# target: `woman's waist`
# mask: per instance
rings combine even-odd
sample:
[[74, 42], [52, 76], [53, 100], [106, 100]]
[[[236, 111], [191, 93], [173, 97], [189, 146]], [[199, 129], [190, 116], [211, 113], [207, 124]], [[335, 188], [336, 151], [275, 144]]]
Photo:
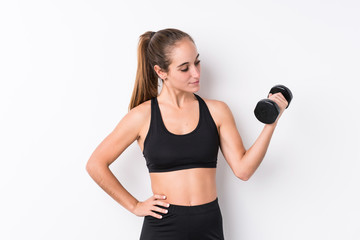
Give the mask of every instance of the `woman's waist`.
[[151, 174], [151, 184], [152, 190], [154, 194], [161, 194], [167, 197], [165, 201], [171, 204], [189, 206], [198, 205], [210, 202], [217, 198], [215, 170], [207, 169], [187, 169], [189, 170], [184, 170], [158, 174]]

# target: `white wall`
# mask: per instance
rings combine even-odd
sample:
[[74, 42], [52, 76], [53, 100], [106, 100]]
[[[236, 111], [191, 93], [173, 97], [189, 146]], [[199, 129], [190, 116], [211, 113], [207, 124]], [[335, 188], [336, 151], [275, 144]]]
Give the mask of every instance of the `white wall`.
[[[359, 151], [359, 105], [358, 90], [360, 55], [359, 1], [308, 0], [302, 1], [268, 1], [264, 0], [240, 1], [136, 1], [124, 3], [119, 1], [38, 1], [0, 1], [0, 161], [0, 239], [138, 239], [143, 219], [132, 214], [123, 208], [98, 187], [85, 170], [85, 165], [92, 152], [126, 113], [134, 83], [136, 67], [136, 49], [139, 36], [146, 31], [174, 27], [189, 33], [196, 42], [202, 63], [201, 89], [198, 93], [201, 97], [222, 100], [230, 106], [246, 148], [250, 147], [264, 126], [254, 117], [253, 110], [257, 102], [265, 97], [272, 86], [279, 83], [289, 86], [295, 98], [280, 120], [263, 163], [248, 183], [235, 178], [219, 150], [217, 179], [219, 200], [222, 211], [226, 239], [268, 240], [293, 239], [359, 239], [359, 184], [360, 180]], [[135, 142], [110, 167], [127, 190], [140, 200], [145, 200], [151, 193], [149, 176], [139, 147]]]

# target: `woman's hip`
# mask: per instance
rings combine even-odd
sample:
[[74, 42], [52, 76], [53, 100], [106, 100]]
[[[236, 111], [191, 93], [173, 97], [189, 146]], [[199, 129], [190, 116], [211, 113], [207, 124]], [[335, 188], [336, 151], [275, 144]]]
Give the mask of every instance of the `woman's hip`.
[[171, 205], [167, 208], [169, 213], [163, 213], [155, 212], [162, 215], [162, 220], [151, 216], [145, 216], [142, 229], [140, 240], [154, 240], [152, 239], [161, 240], [169, 239], [176, 240], [196, 239], [211, 240], [224, 240], [223, 231], [223, 225], [221, 211], [218, 202], [218, 197], [216, 199], [210, 202], [199, 205], [190, 206], [169, 204]]

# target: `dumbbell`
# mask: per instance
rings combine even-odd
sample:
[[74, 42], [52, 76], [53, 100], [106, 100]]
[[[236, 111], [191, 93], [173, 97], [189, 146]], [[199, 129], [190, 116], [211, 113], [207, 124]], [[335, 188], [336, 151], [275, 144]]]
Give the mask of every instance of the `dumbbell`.
[[[280, 108], [279, 107], [275, 102], [269, 99], [261, 99], [257, 104], [254, 110], [254, 113], [256, 117], [259, 121], [263, 123], [268, 124], [274, 123], [278, 116], [280, 112]], [[287, 109], [293, 97], [292, 93], [291, 93], [290, 89], [289, 89], [283, 85], [275, 85], [270, 91], [268, 95], [271, 93], [274, 94], [280, 92], [281, 92], [283, 96], [284, 96], [288, 103]]]

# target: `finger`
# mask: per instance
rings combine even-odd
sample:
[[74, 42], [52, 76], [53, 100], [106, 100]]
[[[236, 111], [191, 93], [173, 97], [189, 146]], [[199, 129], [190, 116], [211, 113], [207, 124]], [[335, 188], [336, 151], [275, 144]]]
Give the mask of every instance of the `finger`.
[[286, 99], [282, 93], [281, 93], [277, 96], [280, 98], [284, 100], [286, 100]]
[[278, 100], [286, 101], [286, 99], [280, 92], [275, 94], [274, 95], [274, 99], [280, 99]]
[[282, 105], [285, 104], [286, 100], [282, 99], [278, 97], [279, 98], [275, 98], [274, 100], [278, 105]]
[[277, 98], [278, 99], [282, 101], [283, 102], [287, 102], [286, 98], [281, 94], [282, 95], [278, 95]]
[[156, 199], [166, 199], [166, 196], [164, 195], [155, 194], [154, 197]]
[[165, 214], [169, 212], [167, 211], [169, 210], [158, 207], [153, 207], [152, 210], [160, 213], [165, 213]]
[[149, 215], [159, 219], [162, 219], [162, 216], [153, 212], [152, 211]]
[[277, 105], [281, 108], [284, 108], [285, 109], [288, 104], [286, 100], [278, 99], [276, 101]]
[[157, 205], [167, 207], [171, 206], [170, 205], [169, 203], [161, 201], [155, 201], [154, 204]]
[[285, 102], [287, 101], [280, 98], [277, 98], [273, 100], [280, 106], [288, 104]]
[[278, 97], [275, 97], [275, 96], [270, 99], [270, 100], [274, 101], [280, 108], [284, 103], [284, 101]]
[[283, 105], [284, 105], [285, 109], [288, 104], [288, 103], [286, 99], [282, 94], [283, 93], [280, 92], [276, 93], [269, 97], [269, 99], [275, 102], [279, 107]]

